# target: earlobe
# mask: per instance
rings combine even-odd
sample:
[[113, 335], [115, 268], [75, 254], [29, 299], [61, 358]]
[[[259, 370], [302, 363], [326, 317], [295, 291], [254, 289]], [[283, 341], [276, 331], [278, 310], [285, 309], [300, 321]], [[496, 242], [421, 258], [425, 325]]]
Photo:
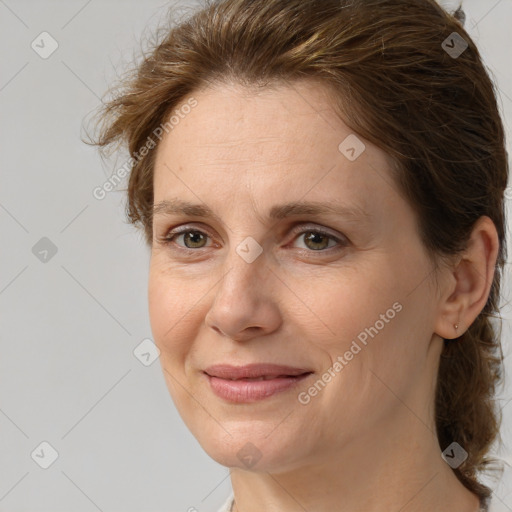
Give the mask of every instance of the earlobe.
[[444, 317], [439, 318], [436, 324], [436, 328], [435, 333], [444, 339], [455, 339], [463, 335], [466, 329], [463, 324], [460, 323], [460, 321], [453, 321], [452, 319], [457, 317], [459, 313], [446, 311]]
[[435, 327], [435, 333], [445, 339], [454, 339], [460, 337], [473, 322], [484, 308], [488, 298], [493, 280], [499, 247], [498, 235], [494, 224], [489, 217], [483, 216], [476, 222], [466, 249], [449, 273], [445, 293], [440, 299], [438, 316]]

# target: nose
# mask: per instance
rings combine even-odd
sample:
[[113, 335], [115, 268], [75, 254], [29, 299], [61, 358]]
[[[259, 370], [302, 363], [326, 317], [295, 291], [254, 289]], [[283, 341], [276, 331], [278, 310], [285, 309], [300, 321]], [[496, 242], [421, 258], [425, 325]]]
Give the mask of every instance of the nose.
[[282, 285], [273, 272], [267, 265], [263, 253], [255, 260], [249, 263], [233, 251], [227, 266], [228, 270], [217, 286], [212, 304], [205, 318], [206, 325], [221, 335], [237, 341], [246, 341], [252, 338], [266, 335], [278, 329], [282, 322], [282, 316], [278, 306], [277, 293]]

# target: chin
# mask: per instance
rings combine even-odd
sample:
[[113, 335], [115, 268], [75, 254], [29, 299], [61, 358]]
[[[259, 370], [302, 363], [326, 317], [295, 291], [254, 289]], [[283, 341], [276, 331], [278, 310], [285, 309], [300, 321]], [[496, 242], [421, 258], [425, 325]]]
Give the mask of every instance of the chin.
[[279, 473], [295, 467], [297, 460], [303, 454], [299, 454], [297, 448], [302, 443], [295, 443], [283, 430], [282, 437], [274, 433], [269, 437], [268, 433], [271, 429], [266, 429], [264, 435], [257, 435], [257, 428], [251, 429], [249, 424], [243, 433], [227, 426], [226, 431], [219, 425], [214, 426], [207, 431], [203, 428], [201, 432], [192, 432], [205, 452], [214, 460], [221, 465], [228, 467], [257, 472], [268, 472]]

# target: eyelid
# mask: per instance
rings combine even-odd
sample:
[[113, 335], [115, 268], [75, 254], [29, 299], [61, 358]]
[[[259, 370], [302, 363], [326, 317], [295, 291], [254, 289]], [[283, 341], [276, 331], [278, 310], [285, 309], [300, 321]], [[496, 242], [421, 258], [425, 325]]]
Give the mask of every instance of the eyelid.
[[339, 242], [348, 243], [348, 239], [343, 235], [336, 232], [336, 233], [327, 228], [312, 224], [305, 224], [303, 223], [299, 225], [292, 228], [291, 233], [294, 234], [302, 234], [305, 232], [310, 231], [322, 234], [330, 237], [334, 239]]

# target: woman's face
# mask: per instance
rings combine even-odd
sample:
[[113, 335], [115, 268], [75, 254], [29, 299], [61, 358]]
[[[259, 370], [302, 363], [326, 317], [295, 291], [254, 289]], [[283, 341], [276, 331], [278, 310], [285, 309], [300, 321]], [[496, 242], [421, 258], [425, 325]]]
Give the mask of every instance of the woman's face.
[[[184, 421], [205, 450], [219, 463], [233, 467], [278, 470], [318, 462], [358, 442], [377, 443], [399, 437], [411, 422], [429, 421], [441, 340], [435, 333], [436, 299], [432, 267], [421, 244], [412, 209], [398, 193], [390, 175], [390, 160], [382, 150], [356, 136], [332, 111], [326, 91], [314, 83], [303, 82], [257, 92], [232, 86], [219, 86], [193, 94], [197, 103], [164, 137], [157, 150], [154, 181], [155, 215], [149, 286], [150, 321], [169, 391]], [[214, 373], [216, 364], [237, 367], [256, 364], [282, 365], [288, 368], [256, 367], [256, 374]], [[247, 381], [243, 376], [265, 376], [265, 381]], [[179, 211], [183, 201], [196, 206]]]

